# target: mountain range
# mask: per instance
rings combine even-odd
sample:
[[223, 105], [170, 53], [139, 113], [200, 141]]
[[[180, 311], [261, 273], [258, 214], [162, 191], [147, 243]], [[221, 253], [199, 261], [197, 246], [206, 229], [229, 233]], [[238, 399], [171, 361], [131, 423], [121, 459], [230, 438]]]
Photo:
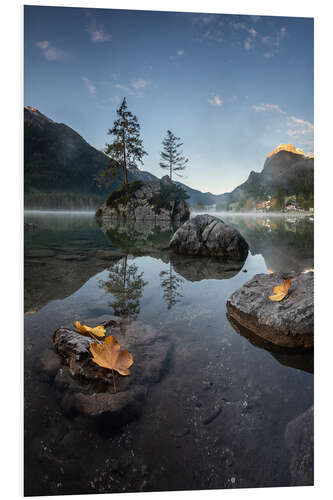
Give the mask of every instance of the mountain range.
[[[96, 183], [96, 177], [110, 161], [107, 156], [90, 145], [75, 131], [63, 123], [56, 123], [35, 108], [28, 106], [24, 108], [24, 178], [25, 208], [96, 208], [112, 190], [117, 189], [121, 183], [120, 177], [115, 177], [108, 188], [100, 189]], [[281, 145], [269, 154], [260, 173], [252, 171], [246, 181], [231, 192], [218, 195], [193, 189], [179, 182], [190, 197], [188, 201], [190, 205], [215, 205], [226, 210], [233, 204], [244, 204], [245, 200], [275, 194], [278, 189], [283, 189], [286, 194], [293, 194], [313, 192], [313, 171], [314, 159], [291, 145]], [[140, 170], [129, 170], [129, 182], [136, 180], [149, 181], [158, 179], [153, 174]]]

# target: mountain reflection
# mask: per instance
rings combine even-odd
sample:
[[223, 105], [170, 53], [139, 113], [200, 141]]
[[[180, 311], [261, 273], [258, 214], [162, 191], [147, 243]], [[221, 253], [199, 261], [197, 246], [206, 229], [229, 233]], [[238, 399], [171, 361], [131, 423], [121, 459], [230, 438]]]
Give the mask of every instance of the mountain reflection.
[[286, 272], [290, 271], [299, 272], [309, 268], [313, 268], [313, 254], [314, 250], [313, 231], [313, 218], [283, 217], [271, 217], [267, 216], [259, 217], [254, 217], [226, 216], [224, 219], [238, 229], [249, 243], [250, 247], [250, 251], [252, 255], [261, 254], [264, 258], [267, 268], [275, 272]]

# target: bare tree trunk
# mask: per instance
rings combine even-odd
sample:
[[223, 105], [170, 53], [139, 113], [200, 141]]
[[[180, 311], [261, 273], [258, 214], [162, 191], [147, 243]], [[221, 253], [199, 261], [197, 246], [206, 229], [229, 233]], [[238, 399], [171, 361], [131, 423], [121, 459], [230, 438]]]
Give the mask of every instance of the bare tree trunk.
[[128, 184], [127, 167], [126, 149], [125, 132], [125, 130], [123, 130], [123, 158], [124, 166], [123, 164], [124, 179], [124, 183], [127, 184]]

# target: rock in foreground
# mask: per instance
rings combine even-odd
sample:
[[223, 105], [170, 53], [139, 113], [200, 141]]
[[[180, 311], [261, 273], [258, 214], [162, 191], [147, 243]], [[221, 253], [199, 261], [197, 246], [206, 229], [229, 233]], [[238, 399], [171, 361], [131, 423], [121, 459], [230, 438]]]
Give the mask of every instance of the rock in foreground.
[[256, 275], [239, 289], [234, 292], [227, 302], [228, 314], [241, 325], [268, 341], [280, 346], [304, 349], [312, 348], [314, 341], [314, 273], [310, 272], [306, 274], [300, 274], [292, 278], [292, 282], [287, 296], [281, 302], [274, 302], [269, 299], [274, 287], [283, 283], [285, 277], [282, 273]]
[[121, 345], [121, 349], [128, 349], [134, 357], [134, 363], [131, 369], [131, 375], [123, 377], [116, 374], [117, 393], [113, 393], [113, 382], [111, 370], [100, 367], [93, 362], [89, 347], [94, 340], [77, 332], [73, 325], [62, 327], [54, 332], [53, 341], [56, 352], [61, 356], [64, 364], [59, 370], [55, 378], [55, 382], [62, 395], [62, 406], [65, 412], [72, 415], [83, 414], [89, 417], [106, 417], [109, 423], [117, 427], [139, 416], [150, 384], [159, 382], [166, 370], [171, 346], [170, 341], [149, 325], [138, 321], [124, 325], [118, 317], [105, 315], [91, 320], [84, 320], [84, 324], [91, 326], [104, 325], [108, 335], [113, 334]]
[[220, 219], [207, 214], [203, 214], [195, 217], [184, 223], [175, 233], [169, 244], [170, 248], [176, 252], [182, 254], [208, 256], [206, 255], [228, 258], [235, 260], [245, 260], [247, 256], [249, 246], [241, 234], [234, 228], [228, 225]]
[[291, 486], [308, 486], [314, 484], [314, 408], [312, 405], [309, 409], [287, 424], [285, 434], [285, 439], [290, 455], [290, 464]]

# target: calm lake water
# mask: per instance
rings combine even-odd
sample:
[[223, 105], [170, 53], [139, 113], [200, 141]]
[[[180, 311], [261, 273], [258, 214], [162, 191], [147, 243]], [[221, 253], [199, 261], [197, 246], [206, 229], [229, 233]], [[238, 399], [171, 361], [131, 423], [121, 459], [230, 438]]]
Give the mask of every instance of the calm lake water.
[[[302, 271], [313, 267], [313, 218], [220, 215], [222, 219], [238, 228], [251, 247], [245, 264], [229, 266], [219, 261], [172, 256], [166, 247], [172, 233], [166, 228], [156, 228], [138, 224], [130, 226], [116, 224], [104, 231], [95, 222], [92, 213], [41, 213], [26, 213], [24, 220], [37, 226], [25, 232], [25, 445], [25, 495], [102, 493], [109, 492], [283, 486], [290, 485], [289, 456], [284, 436], [286, 424], [313, 404], [313, 355], [273, 352], [259, 344], [231, 324], [226, 315], [226, 302], [231, 293], [256, 274], [272, 271]], [[167, 334], [172, 344], [171, 359], [160, 382], [150, 386], [141, 417], [117, 431], [104, 433], [83, 416], [70, 417], [61, 410], [61, 391], [54, 381], [54, 375], [43, 367], [53, 362], [52, 334], [55, 329], [70, 322], [99, 316], [103, 314], [116, 315], [128, 322], [140, 320]]]

